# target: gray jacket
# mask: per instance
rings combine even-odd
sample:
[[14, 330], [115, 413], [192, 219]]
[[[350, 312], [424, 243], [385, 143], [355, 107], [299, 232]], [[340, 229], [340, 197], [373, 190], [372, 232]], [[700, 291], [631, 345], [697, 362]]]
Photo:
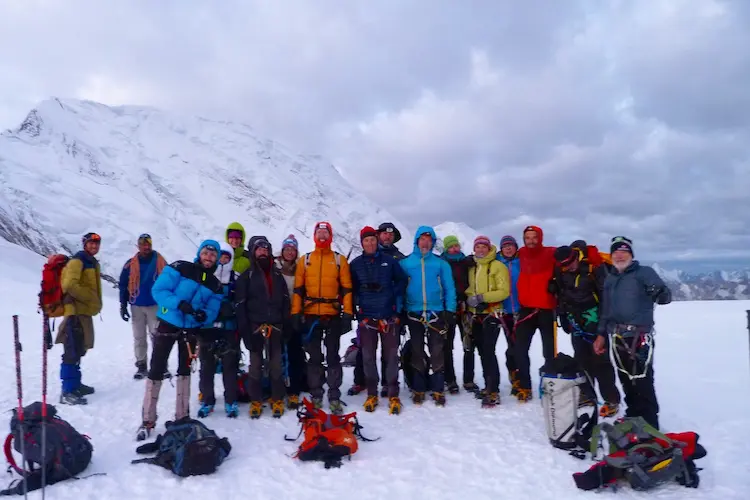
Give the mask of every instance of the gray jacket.
[[672, 300], [671, 292], [663, 281], [650, 266], [642, 266], [635, 260], [622, 272], [612, 269], [604, 282], [601, 305], [601, 311], [598, 329], [599, 336], [613, 332], [616, 325], [628, 325], [644, 327], [650, 330], [654, 324], [653, 314], [654, 303], [667, 304]]

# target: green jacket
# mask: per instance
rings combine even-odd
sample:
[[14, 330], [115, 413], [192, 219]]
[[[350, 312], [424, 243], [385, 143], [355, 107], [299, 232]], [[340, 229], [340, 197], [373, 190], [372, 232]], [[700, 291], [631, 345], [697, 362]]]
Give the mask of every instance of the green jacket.
[[245, 249], [244, 249], [246, 234], [244, 227], [238, 222], [232, 222], [227, 228], [225, 234], [225, 239], [228, 244], [228, 235], [230, 231], [240, 231], [242, 235], [241, 243], [240, 247], [234, 249], [233, 270], [239, 274], [240, 274], [250, 268], [250, 261], [245, 254]]

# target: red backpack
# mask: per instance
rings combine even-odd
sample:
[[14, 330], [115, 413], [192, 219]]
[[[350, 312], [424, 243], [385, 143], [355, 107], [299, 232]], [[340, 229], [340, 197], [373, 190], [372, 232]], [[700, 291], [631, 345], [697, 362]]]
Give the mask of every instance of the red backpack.
[[64, 315], [63, 294], [61, 283], [61, 278], [62, 270], [71, 258], [63, 254], [54, 254], [49, 257], [46, 264], [44, 265], [42, 273], [41, 290], [39, 294], [41, 309], [48, 318], [62, 317]]

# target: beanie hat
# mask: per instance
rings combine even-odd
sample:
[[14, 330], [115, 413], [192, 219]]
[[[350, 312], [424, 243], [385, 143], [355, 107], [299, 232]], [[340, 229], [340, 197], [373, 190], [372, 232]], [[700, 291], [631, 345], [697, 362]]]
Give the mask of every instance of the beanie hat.
[[619, 250], [626, 251], [633, 255], [632, 242], [629, 238], [622, 236], [617, 236], [612, 239], [612, 243], [610, 249], [610, 253], [613, 253]]
[[294, 235], [290, 234], [287, 238], [283, 240], [282, 245], [282, 250], [287, 247], [292, 247], [296, 249], [298, 249], [298, 242]]
[[460, 247], [460, 243], [457, 237], [453, 235], [448, 235], [450, 236], [446, 236], [443, 240], [443, 246], [446, 250], [452, 246], [455, 245], [459, 245]]
[[508, 244], [512, 244], [517, 250], [518, 248], [518, 244], [516, 240], [513, 236], [509, 235], [506, 235], [501, 238], [500, 245], [501, 248]]
[[479, 244], [486, 245], [488, 248], [491, 247], [491, 242], [488, 236], [480, 235], [475, 238], [474, 243], [474, 247]]
[[361, 229], [360, 234], [360, 239], [361, 243], [366, 237], [372, 236], [376, 238], [378, 237], [378, 234], [376, 230], [370, 226], [366, 226]]
[[227, 234], [227, 238], [242, 238], [243, 234], [241, 231], [237, 230], [230, 230]]
[[554, 257], [556, 261], [561, 267], [565, 267], [571, 264], [574, 260], [576, 254], [570, 246], [561, 246], [556, 248], [554, 253]]
[[82, 245], [85, 246], [89, 241], [101, 243], [101, 236], [96, 233], [90, 232], [83, 235], [82, 240]]

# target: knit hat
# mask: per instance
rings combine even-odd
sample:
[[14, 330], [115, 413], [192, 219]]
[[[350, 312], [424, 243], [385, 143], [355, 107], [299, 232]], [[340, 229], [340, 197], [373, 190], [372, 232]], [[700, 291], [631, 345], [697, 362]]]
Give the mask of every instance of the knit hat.
[[230, 230], [227, 234], [227, 238], [237, 238], [241, 239], [243, 235], [243, 234], [241, 231], [237, 230]]
[[377, 240], [378, 235], [377, 231], [373, 228], [370, 226], [366, 226], [361, 229], [360, 234], [360, 239], [361, 243], [366, 237], [372, 236], [376, 238]]
[[480, 235], [475, 238], [473, 245], [475, 247], [480, 244], [485, 245], [489, 248], [490, 246], [491, 248], [491, 242], [488, 236]]
[[554, 253], [554, 257], [558, 265], [562, 267], [565, 267], [571, 264], [574, 260], [576, 254], [570, 246], [561, 246], [556, 248]]
[[460, 247], [460, 243], [457, 237], [453, 235], [448, 235], [450, 236], [446, 236], [443, 240], [443, 246], [446, 251], [449, 248], [454, 245], [459, 245]]
[[89, 241], [100, 243], [101, 241], [101, 236], [96, 233], [90, 232], [83, 235], [82, 240], [82, 244], [85, 248], [85, 246]]
[[626, 251], [633, 255], [632, 240], [626, 237], [622, 236], [617, 236], [612, 239], [612, 243], [610, 249], [610, 253], [613, 253], [619, 250]]
[[501, 248], [505, 246], [505, 245], [512, 244], [517, 250], [518, 248], [518, 244], [516, 240], [513, 236], [509, 235], [506, 235], [501, 238], [500, 245]]
[[292, 247], [296, 249], [298, 249], [298, 242], [294, 235], [290, 234], [287, 238], [283, 240], [282, 245], [282, 250], [287, 247]]

